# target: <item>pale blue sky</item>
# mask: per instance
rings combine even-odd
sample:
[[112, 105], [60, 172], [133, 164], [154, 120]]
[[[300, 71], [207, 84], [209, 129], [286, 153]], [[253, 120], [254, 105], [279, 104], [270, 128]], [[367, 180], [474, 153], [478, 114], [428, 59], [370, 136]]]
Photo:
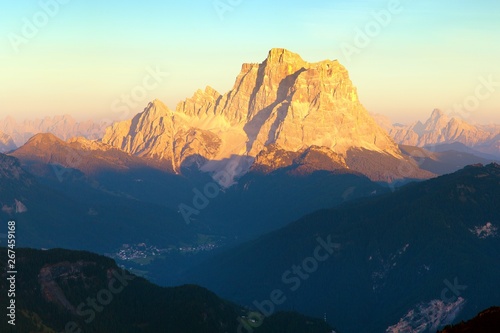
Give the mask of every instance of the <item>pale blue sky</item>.
[[[58, 2], [54, 0], [27, 1], [2, 1], [0, 16], [0, 57], [1, 63], [0, 96], [0, 119], [9, 114], [19, 119], [69, 113], [80, 119], [129, 118], [144, 108], [149, 100], [159, 98], [172, 108], [181, 100], [192, 95], [196, 89], [210, 85], [223, 94], [231, 88], [243, 62], [262, 62], [272, 47], [283, 47], [300, 54], [307, 61], [337, 59], [346, 66], [364, 104], [370, 112], [389, 115], [394, 121], [405, 122], [427, 118], [434, 108], [451, 109], [454, 104], [472, 101], [481, 77], [500, 83], [500, 0], [441, 0], [401, 0], [401, 10], [391, 15], [388, 24], [370, 37], [368, 46], [359, 48], [350, 58], [342, 51], [348, 45], [356, 47], [357, 30], [376, 23], [372, 13], [390, 9], [391, 0], [355, 1], [338, 0], [322, 1], [205, 0], [197, 1], [100, 1], [66, 0], [52, 16], [45, 14], [41, 4]], [[500, 85], [465, 114], [471, 120], [500, 123]], [[156, 82], [150, 81], [146, 96], [140, 96], [126, 111], [116, 112], [116, 101], [142, 84], [148, 73], [148, 68], [170, 73]], [[24, 19], [39, 26], [36, 36], [23, 36]], [[232, 7], [221, 18], [213, 4], [217, 2]], [[19, 43], [17, 52], [11, 41]]]

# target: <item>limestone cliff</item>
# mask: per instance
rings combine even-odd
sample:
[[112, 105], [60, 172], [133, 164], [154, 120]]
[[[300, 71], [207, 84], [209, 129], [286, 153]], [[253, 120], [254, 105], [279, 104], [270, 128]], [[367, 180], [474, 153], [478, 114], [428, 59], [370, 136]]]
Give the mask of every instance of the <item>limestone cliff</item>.
[[[174, 112], [157, 100], [149, 104], [144, 111], [132, 119], [115, 124], [107, 129], [102, 141], [133, 154], [169, 161], [177, 172], [186, 159], [193, 155], [211, 161], [233, 161], [235, 156], [245, 156], [241, 163], [248, 164], [249, 159], [253, 159], [269, 145], [276, 145], [281, 151], [302, 152], [313, 146], [326, 148], [329, 153], [324, 156], [335, 156], [335, 165], [344, 165], [340, 162], [351, 149], [362, 149], [386, 155], [406, 163], [399, 149], [387, 132], [378, 126], [359, 101], [356, 89], [353, 85], [345, 68], [337, 61], [327, 60], [310, 64], [296, 54], [284, 49], [272, 49], [261, 64], [243, 64], [232, 90], [222, 95], [210, 87], [196, 92], [193, 96], [178, 104]], [[212, 163], [204, 171], [213, 171], [224, 166], [220, 163]], [[242, 174], [248, 167], [239, 169]]]

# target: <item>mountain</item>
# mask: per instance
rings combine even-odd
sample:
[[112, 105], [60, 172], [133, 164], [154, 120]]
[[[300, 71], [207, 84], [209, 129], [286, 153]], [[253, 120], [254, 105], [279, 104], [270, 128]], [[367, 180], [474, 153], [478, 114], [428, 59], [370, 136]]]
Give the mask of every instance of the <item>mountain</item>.
[[0, 131], [0, 153], [4, 153], [12, 150], [16, 148], [17, 147], [12, 138], [8, 135]]
[[[389, 133], [398, 144], [422, 147], [427, 146], [431, 146], [439, 144], [454, 143], [458, 142], [487, 154], [491, 154], [496, 156], [500, 156], [500, 130], [498, 126], [489, 126], [472, 125], [461, 119], [456, 117], [450, 117], [440, 110], [436, 109], [425, 123], [419, 121], [411, 125], [395, 125], [388, 129]], [[383, 123], [388, 124], [385, 120]]]
[[446, 327], [447, 328], [437, 333], [470, 333], [474, 332], [489, 333], [497, 333], [500, 329], [500, 307], [493, 307], [479, 313], [476, 317], [466, 322], [463, 322], [459, 324]]
[[[103, 195], [126, 198], [168, 207], [173, 210], [177, 210], [179, 202], [185, 202], [192, 199], [192, 189], [200, 184], [194, 176], [192, 180], [180, 175], [173, 174], [171, 169], [161, 161], [132, 155], [111, 146], [98, 141], [93, 141], [80, 137], [64, 141], [49, 133], [42, 133], [34, 136], [25, 144], [9, 154], [20, 160], [23, 168], [39, 179], [43, 184], [63, 193], [77, 201], [87, 202], [92, 198], [96, 199]], [[205, 183], [212, 180], [206, 175], [200, 181]]]
[[[157, 100], [151, 102], [142, 113], [136, 115], [133, 119], [117, 123], [107, 128], [101, 141], [132, 154], [162, 160], [169, 164], [175, 172], [180, 172], [182, 165], [196, 163], [203, 171], [216, 172], [228, 169], [228, 165], [236, 165], [231, 172], [231, 176], [240, 176], [247, 172], [259, 154], [270, 149], [277, 149], [292, 154], [305, 151], [311, 147], [321, 147], [328, 158], [332, 158], [330, 166], [348, 168], [365, 174], [373, 180], [388, 181], [405, 178], [398, 170], [398, 166], [413, 170], [410, 178], [429, 178], [433, 175], [421, 170], [403, 155], [398, 147], [382, 128], [378, 126], [359, 101], [356, 89], [349, 78], [347, 70], [337, 61], [327, 60], [310, 64], [296, 54], [284, 49], [272, 49], [261, 64], [243, 64], [232, 90], [222, 95], [210, 87], [196, 92], [193, 96], [178, 104], [174, 112]], [[385, 161], [379, 164], [376, 160]]]
[[126, 153], [111, 146], [96, 141], [92, 141], [81, 137], [71, 138], [67, 142], [62, 140], [50, 133], [40, 133], [29, 139], [25, 144], [14, 151], [11, 155], [21, 160], [26, 167], [36, 170], [33, 164], [58, 165], [65, 168], [73, 168], [81, 171], [88, 175], [92, 175], [107, 170], [121, 171], [148, 166], [159, 169], [165, 169], [165, 166], [161, 165], [155, 160], [150, 160], [137, 157]]
[[[500, 277], [500, 269], [497, 264], [500, 257], [499, 232], [500, 164], [469, 166], [457, 172], [426, 181], [407, 185], [388, 194], [352, 201], [334, 209], [322, 210], [306, 216], [278, 230], [216, 255], [183, 276], [182, 281], [200, 284], [233, 301], [250, 306], [264, 313], [274, 307], [281, 310], [294, 309], [310, 315], [325, 313], [341, 332], [434, 332], [448, 324], [472, 317], [481, 310], [499, 303], [500, 291], [495, 287]], [[279, 304], [270, 301], [270, 294], [275, 290], [283, 291], [287, 301]]]
[[424, 148], [430, 151], [439, 153], [453, 151], [473, 155], [484, 159], [493, 160], [499, 160], [500, 156], [496, 156], [491, 154], [484, 153], [469, 147], [459, 142], [453, 142], [455, 143], [440, 144], [425, 146]]
[[97, 139], [101, 138], [107, 125], [104, 123], [99, 124], [89, 120], [89, 121], [78, 122], [71, 115], [63, 115], [61, 116], [46, 117], [42, 119], [27, 119], [20, 122], [11, 117], [7, 117], [0, 121], [0, 130], [11, 137], [16, 145], [20, 147], [32, 137], [36, 134], [41, 133], [51, 133], [64, 140], [74, 137], [82, 136], [88, 139]]
[[488, 164], [498, 162], [500, 158], [496, 158], [492, 155], [490, 155], [476, 151], [458, 142], [451, 144], [446, 144], [425, 148], [410, 146], [400, 145], [401, 151], [409, 157], [415, 160], [421, 169], [440, 175], [452, 173], [461, 169], [468, 165], [477, 164]]
[[[145, 251], [149, 259], [141, 261], [126, 259], [120, 261], [148, 273], [148, 278], [163, 285], [172, 285], [180, 272], [191, 267], [217, 249], [240, 242], [281, 227], [306, 214], [322, 208], [329, 208], [350, 200], [383, 192], [389, 190], [348, 169], [328, 170], [327, 165], [321, 164], [323, 148], [311, 148], [297, 156], [293, 166], [282, 167], [269, 173], [263, 173], [256, 168], [243, 176], [237, 184], [225, 189], [219, 185], [207, 174], [186, 168], [184, 172], [187, 176], [170, 173], [156, 160], [132, 155], [100, 142], [77, 138], [63, 141], [51, 134], [37, 134], [20, 148], [10, 154], [21, 172], [33, 182], [33, 187], [25, 190], [15, 182], [10, 187], [15, 190], [3, 192], [9, 196], [3, 203], [12, 209], [17, 201], [26, 205], [29, 213], [16, 217], [23, 221], [22, 228], [38, 230], [25, 234], [23, 245], [46, 248], [61, 247], [90, 250], [115, 256], [128, 244], [132, 249], [143, 243], [169, 253], [154, 257], [151, 251]], [[204, 194], [206, 187], [215, 186], [215, 195], [205, 199]], [[202, 250], [189, 253], [181, 249], [188, 246]], [[86, 236], [81, 239], [73, 240], [79, 234]], [[133, 237], [127, 233], [134, 229]], [[74, 221], [70, 225], [63, 221]], [[116, 227], [119, 231], [112, 231]]]
[[42, 178], [36, 177], [22, 168], [20, 161], [13, 157], [0, 154], [0, 219], [4, 221], [15, 219], [18, 224], [18, 232], [24, 236], [18, 239], [18, 245], [39, 248], [53, 248], [57, 247], [90, 250], [102, 253], [113, 253], [126, 244], [132, 245], [145, 243], [149, 247], [153, 246], [160, 249], [178, 248], [184, 244], [197, 244], [202, 230], [194, 226], [188, 227], [176, 211], [162, 205], [142, 201], [105, 190], [93, 181], [86, 181], [81, 172], [73, 171], [67, 175], [63, 182], [55, 181], [60, 187], [52, 186]]
[[[159, 287], [118, 267], [113, 260], [87, 252], [80, 252], [57, 249], [46, 251], [26, 249], [16, 249], [17, 276], [15, 292], [15, 327], [17, 332], [95, 332], [118, 333], [135, 332], [210, 333], [241, 332], [250, 329], [257, 333], [285, 332], [300, 333], [328, 333], [332, 329], [321, 320], [307, 317], [294, 313], [274, 313], [267, 318], [256, 317], [243, 308], [220, 298], [208, 290], [192, 285], [188, 285], [172, 288]], [[8, 275], [4, 270], [1, 274], [0, 290], [4, 295], [8, 295], [9, 285]], [[0, 247], [0, 265], [4, 268], [7, 264], [7, 249]], [[0, 327], [1, 332], [9, 332], [13, 327], [7, 321], [12, 319], [8, 316], [8, 320], [1, 320]], [[10, 303], [8, 297], [2, 297], [0, 303], [3, 309], [9, 309]]]
[[[250, 170], [228, 189], [219, 185], [206, 173], [184, 166], [183, 175], [173, 174], [157, 160], [132, 155], [100, 142], [77, 138], [63, 141], [51, 134], [38, 134], [10, 155], [18, 159], [18, 163], [40, 187], [53, 193], [37, 195], [35, 190], [26, 190], [31, 215], [24, 215], [23, 226], [36, 226], [41, 233], [25, 235], [25, 245], [50, 248], [56, 246], [90, 250], [102, 253], [109, 253], [122, 262], [148, 273], [148, 278], [163, 285], [178, 283], [178, 274], [211, 254], [213, 250], [237, 244], [266, 232], [280, 228], [304, 215], [323, 208], [330, 208], [351, 200], [383, 193], [389, 190], [359, 173], [345, 168], [345, 163], [327, 148], [313, 146], [299, 153], [282, 152], [294, 157], [279, 165], [277, 155], [262, 157], [273, 152], [271, 144], [266, 154], [262, 152]], [[154, 257], [148, 250], [148, 260], [119, 259], [118, 254], [126, 243], [135, 249], [141, 243], [168, 251], [168, 254]], [[86, 224], [92, 226], [82, 231], [92, 240], [84, 245], [82, 241], [67, 243], [75, 236], [75, 232]], [[46, 204], [34, 209], [32, 202], [42, 199], [46, 202], [67, 202], [63, 205]], [[99, 223], [105, 231], [120, 224], [120, 232], [101, 233], [97, 230]], [[135, 231], [132, 238], [126, 230], [135, 230], [142, 222], [145, 227], [139, 232]], [[59, 224], [49, 242], [45, 231], [52, 230]], [[266, 168], [266, 161], [276, 161], [271, 171]], [[16, 192], [8, 192], [10, 201], [16, 200]], [[75, 225], [65, 225], [64, 220], [75, 221]], [[203, 249], [189, 252], [180, 248]], [[48, 218], [49, 210], [56, 217]], [[208, 188], [213, 194], [205, 196]]]
[[394, 125], [392, 119], [387, 116], [380, 114], [370, 113], [370, 114], [377, 124], [388, 132], [390, 132], [393, 128], [393, 127], [397, 126], [395, 123]]

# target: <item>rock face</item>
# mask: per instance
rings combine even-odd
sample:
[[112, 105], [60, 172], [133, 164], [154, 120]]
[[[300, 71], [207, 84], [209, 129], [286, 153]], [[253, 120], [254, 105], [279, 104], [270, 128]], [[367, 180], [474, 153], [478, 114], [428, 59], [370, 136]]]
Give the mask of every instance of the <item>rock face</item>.
[[436, 109], [425, 123], [420, 122], [420, 121], [408, 126], [392, 126], [392, 128], [388, 128], [389, 133], [394, 139], [398, 143], [405, 145], [417, 146], [421, 147], [433, 145], [459, 142], [483, 152], [491, 154], [500, 155], [500, 128], [496, 126], [485, 127], [472, 125], [458, 118], [448, 116], [441, 111]]
[[91, 121], [78, 122], [69, 115], [65, 115], [61, 116], [47, 117], [41, 119], [25, 120], [21, 122], [18, 122], [10, 116], [0, 121], [0, 130], [12, 138], [16, 146], [20, 147], [36, 134], [41, 133], [51, 133], [64, 140], [78, 136], [82, 136], [88, 139], [96, 139], [101, 138], [105, 130], [106, 124], [98, 124]]
[[107, 129], [102, 141], [113, 146], [135, 155], [169, 161], [174, 171], [178, 171], [183, 161], [190, 156], [197, 155], [208, 160], [216, 157], [221, 147], [221, 140], [214, 132], [191, 126], [188, 116], [170, 110], [160, 100], [155, 100], [148, 105], [144, 112], [137, 115], [131, 120], [117, 123]]
[[350, 149], [357, 148], [380, 153], [405, 162], [398, 147], [391, 138], [370, 116], [359, 101], [356, 90], [349, 78], [347, 70], [337, 61], [326, 60], [316, 63], [308, 63], [296, 54], [284, 49], [272, 49], [261, 64], [243, 64], [232, 90], [223, 95], [208, 86], [204, 91], [198, 90], [193, 96], [178, 104], [174, 112], [157, 100], [149, 104], [144, 111], [130, 120], [117, 123], [107, 129], [102, 141], [132, 154], [167, 160], [172, 164], [173, 169], [179, 171], [182, 164], [191, 156], [213, 161], [222, 161], [205, 165], [205, 171], [213, 171], [224, 166], [224, 161], [234, 161], [235, 156], [245, 157], [239, 162], [247, 166], [238, 169], [240, 174], [245, 172], [255, 157], [271, 145], [284, 152], [303, 152], [314, 145], [328, 150], [327, 155], [340, 166], [348, 167], [342, 159]]
[[281, 168], [289, 168], [294, 174], [310, 173], [311, 171], [322, 170], [331, 171], [345, 169], [349, 168], [345, 160], [342, 156], [335, 153], [326, 147], [313, 146], [294, 152], [288, 151], [281, 148], [276, 144], [272, 144], [265, 147], [256, 157], [250, 170], [261, 173], [268, 173]]

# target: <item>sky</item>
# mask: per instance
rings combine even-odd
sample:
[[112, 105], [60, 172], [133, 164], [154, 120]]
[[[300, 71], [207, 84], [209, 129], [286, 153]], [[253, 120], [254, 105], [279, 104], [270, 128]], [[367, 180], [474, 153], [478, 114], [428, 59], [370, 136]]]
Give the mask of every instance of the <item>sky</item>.
[[9, 115], [19, 119], [69, 114], [80, 120], [92, 119], [102, 121], [131, 118], [156, 97], [173, 109], [178, 102], [209, 85], [223, 94], [231, 89], [243, 63], [261, 63], [271, 48], [286, 48], [301, 55], [304, 60], [314, 62], [326, 59], [338, 59], [348, 70], [362, 102], [369, 112], [386, 115], [395, 122], [406, 123], [427, 119], [434, 108], [458, 115], [472, 122], [500, 124], [500, 1], [496, 0], [374, 0], [370, 1], [356, 0], [265, 1], [261, 0], [137, 1], [53, 0], [23, 1], [1, 0], [0, 23], [0, 120]]

